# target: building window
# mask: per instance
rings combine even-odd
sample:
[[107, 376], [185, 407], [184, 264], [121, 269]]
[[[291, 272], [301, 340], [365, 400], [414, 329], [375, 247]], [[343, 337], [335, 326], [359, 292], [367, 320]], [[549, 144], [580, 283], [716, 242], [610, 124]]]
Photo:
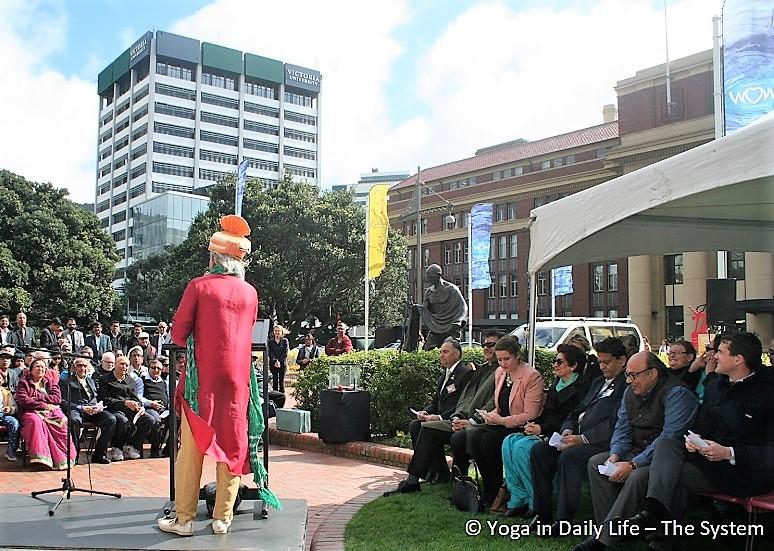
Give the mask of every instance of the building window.
[[164, 123], [154, 122], [154, 129], [156, 133], [163, 134], [192, 139], [195, 137], [195, 132], [193, 128], [188, 128]]
[[507, 206], [507, 219], [510, 220], [514, 220], [516, 217], [516, 205], [513, 203], [508, 203]]
[[605, 290], [604, 271], [604, 265], [600, 264], [592, 265], [593, 281], [593, 293], [602, 292]]
[[312, 133], [304, 132], [292, 129], [286, 128], [284, 130], [284, 136], [287, 138], [305, 142], [310, 143], [316, 143], [316, 135]]
[[618, 266], [615, 262], [608, 265], [608, 291], [618, 291]]
[[499, 245], [498, 250], [498, 258], [503, 259], [507, 258], [508, 251], [507, 244], [507, 236], [501, 235], [498, 242]]
[[278, 164], [277, 162], [254, 158], [245, 157], [248, 161], [248, 165], [249, 167], [267, 171], [278, 172]]
[[279, 136], [279, 127], [272, 125], [264, 123], [257, 122], [249, 120], [243, 120], [243, 128], [249, 131], [267, 134], [277, 136]]
[[429, 266], [430, 262], [430, 250], [426, 247], [423, 251], [423, 265], [425, 268]]
[[546, 272], [538, 272], [537, 279], [537, 294], [541, 296], [547, 295], [547, 286], [548, 288], [547, 280], [547, 276]]
[[512, 273], [510, 275], [510, 291], [511, 297], [517, 297], [518, 295], [518, 278], [516, 274]]
[[464, 245], [463, 252], [463, 262], [467, 263], [468, 261], [468, 257], [469, 251], [467, 241]]
[[446, 218], [444, 215], [444, 225], [446, 230], [452, 230], [456, 228], [457, 226], [457, 215], [454, 215], [454, 220], [446, 220]]
[[461, 242], [457, 242], [454, 246], [454, 260], [455, 264], [461, 264], [462, 260], [462, 244]]
[[204, 84], [229, 90], [237, 90], [237, 87], [235, 79], [224, 74], [202, 72], [202, 77], [201, 82]]
[[428, 231], [428, 219], [426, 218], [422, 218], [421, 221], [421, 233], [425, 235]]
[[408, 269], [411, 269], [410, 270], [414, 268], [414, 263], [415, 251], [413, 248], [409, 248], [407, 252], [407, 261]]
[[492, 276], [488, 294], [488, 298], [492, 299], [496, 297], [496, 282], [494, 278], [494, 276]]
[[317, 126], [317, 118], [311, 115], [306, 115], [285, 110], [285, 120], [313, 126]]
[[233, 173], [199, 168], [199, 178], [202, 180], [206, 180], [210, 181], [219, 182], [223, 181], [228, 175]]
[[286, 146], [284, 146], [283, 151], [285, 155], [292, 157], [315, 161], [316, 159], [316, 151], [302, 149]]
[[502, 222], [506, 220], [507, 212], [507, 205], [503, 204], [501, 204], [496, 206], [496, 222]]
[[745, 279], [745, 252], [729, 251], [727, 255], [727, 272], [728, 278], [743, 280]]
[[279, 151], [278, 145], [267, 142], [263, 142], [258, 140], [254, 140], [247, 138], [243, 138], [243, 144], [244, 148], [254, 150], [277, 154]]
[[126, 233], [125, 229], [123, 229], [113, 233], [112, 236], [114, 241], [117, 242], [122, 240], [125, 239]]
[[190, 68], [169, 64], [157, 60], [157, 66], [156, 73], [170, 77], [189, 81], [193, 81], [193, 75]]
[[177, 165], [169, 163], [153, 162], [153, 172], [185, 177], [194, 177], [193, 167], [189, 167]]
[[679, 284], [683, 284], [683, 258], [681, 253], [676, 255], [670, 255], [664, 256], [665, 280], [665, 284], [670, 285]]
[[518, 255], [518, 238], [517, 234], [512, 234], [510, 237], [510, 257], [515, 259]]
[[222, 107], [238, 110], [239, 106], [239, 100], [232, 98], [228, 98], [202, 92], [201, 95], [201, 102]]
[[546, 160], [541, 162], [541, 170], [546, 170], [550, 168], [551, 168], [551, 162], [550, 160]]
[[155, 102], [155, 113], [193, 120], [195, 119], [195, 110], [188, 108], [159, 102]]
[[189, 147], [164, 143], [162, 142], [154, 142], [153, 146], [154, 148], [154, 152], [167, 155], [191, 158], [194, 158], [194, 149]]
[[451, 245], [447, 243], [448, 244], [444, 244], [444, 264], [449, 266], [452, 262], [452, 252]]
[[236, 165], [238, 164], [238, 159], [237, 155], [224, 153], [223, 152], [204, 150], [200, 150], [200, 159], [213, 162], [225, 164]]
[[196, 98], [195, 91], [176, 87], [164, 84], [156, 83], [155, 88], [155, 93], [188, 100], [195, 101]]
[[126, 218], [126, 210], [122, 210], [112, 215], [112, 223], [115, 224], [124, 221]]
[[496, 249], [496, 242], [494, 237], [490, 237], [490, 244], [489, 259], [491, 260], [495, 259]]
[[202, 111], [200, 115], [200, 121], [208, 123], [223, 126], [234, 128], [238, 128], [238, 119], [235, 117], [233, 117], [212, 113]]
[[276, 93], [274, 87], [263, 84], [256, 82], [245, 80], [245, 93], [252, 95], [269, 99], [276, 99]]
[[508, 296], [508, 275], [503, 273], [499, 274], [499, 297], [504, 298]]
[[143, 163], [140, 165], [132, 168], [131, 173], [131, 179], [134, 179], [142, 175], [146, 174], [146, 163]]
[[314, 99], [313, 97], [288, 91], [285, 91], [284, 98], [285, 102], [312, 108], [314, 107]]
[[227, 145], [236, 147], [238, 144], [238, 136], [231, 136], [213, 132], [202, 130], [200, 130], [200, 138], [202, 141], [206, 141], [214, 143], [218, 143], [223, 145]]

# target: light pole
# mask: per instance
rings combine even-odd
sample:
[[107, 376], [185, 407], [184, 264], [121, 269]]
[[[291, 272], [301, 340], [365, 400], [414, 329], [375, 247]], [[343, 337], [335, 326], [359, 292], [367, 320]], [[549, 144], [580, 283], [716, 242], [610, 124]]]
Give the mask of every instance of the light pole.
[[[422, 242], [422, 216], [421, 201], [423, 185], [421, 179], [421, 170], [418, 165], [415, 193], [416, 197], [416, 214], [417, 218], [416, 223], [417, 224], [416, 237], [416, 303], [421, 304], [423, 300], [422, 278], [423, 259]], [[455, 220], [452, 211], [455, 205], [450, 201], [445, 198], [429, 187], [424, 187], [445, 202], [445, 206], [450, 210], [444, 220], [445, 222], [450, 223]]]

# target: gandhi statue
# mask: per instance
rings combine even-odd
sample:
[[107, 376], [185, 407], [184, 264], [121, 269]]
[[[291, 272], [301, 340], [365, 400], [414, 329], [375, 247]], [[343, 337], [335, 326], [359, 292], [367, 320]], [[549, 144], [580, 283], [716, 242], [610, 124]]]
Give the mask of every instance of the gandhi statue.
[[423, 304], [416, 304], [412, 306], [406, 337], [402, 350], [411, 351], [418, 349], [419, 327], [426, 328], [426, 335], [423, 350], [431, 350], [439, 347], [447, 337], [459, 338], [461, 328], [467, 317], [468, 308], [463, 296], [458, 287], [452, 283], [443, 279], [441, 267], [436, 264], [432, 264], [426, 268], [425, 277], [430, 284], [424, 293]]

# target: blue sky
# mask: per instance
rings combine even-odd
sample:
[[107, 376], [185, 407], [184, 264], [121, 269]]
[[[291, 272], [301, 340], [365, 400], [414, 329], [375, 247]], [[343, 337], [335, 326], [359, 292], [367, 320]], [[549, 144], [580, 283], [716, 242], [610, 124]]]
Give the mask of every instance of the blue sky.
[[[0, 167], [68, 188], [76, 201], [93, 201], [96, 145], [96, 75], [144, 32], [156, 28], [318, 69], [322, 72], [321, 174], [324, 186], [353, 183], [360, 173], [375, 167], [388, 171], [428, 167], [470, 156], [480, 147], [517, 138], [538, 139], [601, 123], [602, 105], [616, 102], [615, 83], [664, 60], [663, 2], [654, 0], [381, 0], [370, 2], [355, 0], [285, 0], [271, 3], [263, 0], [0, 0], [0, 70], [9, 86], [0, 87], [0, 124], [13, 130], [0, 135]], [[720, 0], [668, 0], [670, 51], [672, 59], [711, 48], [711, 17], [720, 12]]]

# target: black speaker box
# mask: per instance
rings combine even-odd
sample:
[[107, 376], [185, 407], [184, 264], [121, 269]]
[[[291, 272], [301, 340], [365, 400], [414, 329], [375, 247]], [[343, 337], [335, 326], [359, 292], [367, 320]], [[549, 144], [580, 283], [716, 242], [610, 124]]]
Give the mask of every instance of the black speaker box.
[[370, 441], [370, 393], [366, 391], [341, 391], [330, 389], [320, 391], [320, 412], [319, 435], [320, 439], [327, 444], [334, 443], [342, 443], [352, 441]]
[[706, 290], [707, 302], [706, 306], [707, 318], [707, 322], [709, 326], [724, 325], [728, 326], [734, 324], [736, 320], [736, 279], [706, 279]]

